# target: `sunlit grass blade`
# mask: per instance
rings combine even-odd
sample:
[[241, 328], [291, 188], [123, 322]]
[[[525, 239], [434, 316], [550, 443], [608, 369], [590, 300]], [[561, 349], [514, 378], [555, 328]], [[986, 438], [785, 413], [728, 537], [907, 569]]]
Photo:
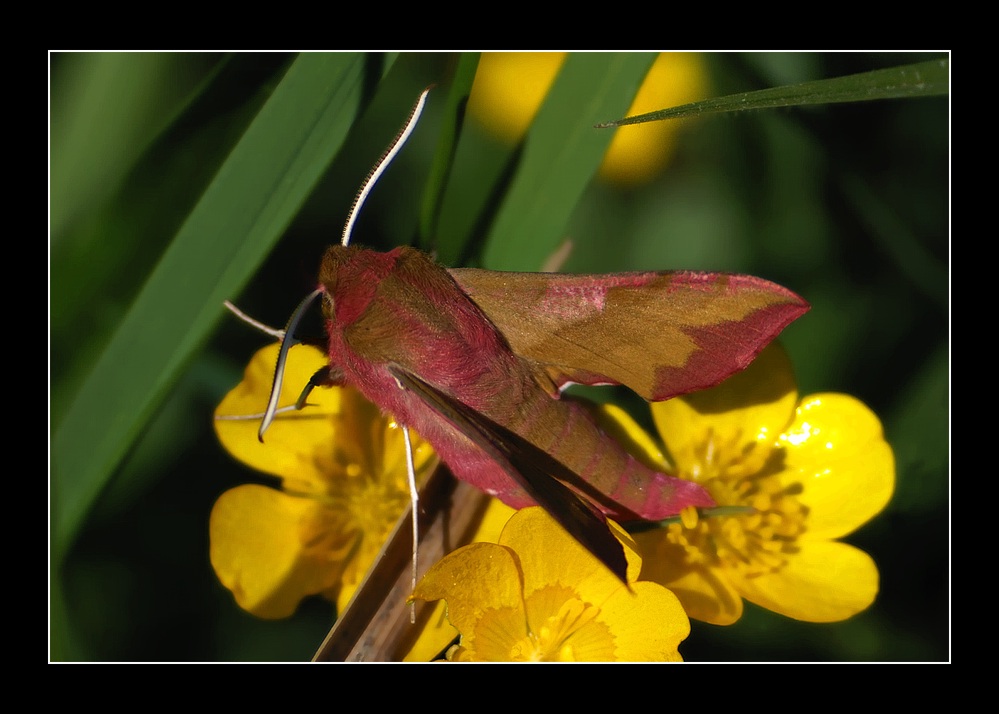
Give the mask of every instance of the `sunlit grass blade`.
[[342, 144], [361, 106], [364, 59], [359, 54], [303, 54], [293, 63], [200, 200], [145, 283], [98, 362], [77, 393], [52, 440], [52, 513], [54, 553], [61, 555], [76, 534], [91, 506], [166, 391], [223, 314], [222, 300], [236, 296], [286, 228]]
[[945, 95], [949, 90], [949, 59], [942, 59], [846, 76], [724, 96], [598, 124], [598, 128], [614, 127], [660, 120], [719, 113], [781, 107], [867, 101], [883, 99], [922, 97]]

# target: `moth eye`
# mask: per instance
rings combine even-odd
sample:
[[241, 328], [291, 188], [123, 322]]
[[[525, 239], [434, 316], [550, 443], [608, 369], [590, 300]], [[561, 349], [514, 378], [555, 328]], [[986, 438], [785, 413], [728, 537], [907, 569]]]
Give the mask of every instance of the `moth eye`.
[[327, 289], [323, 291], [322, 310], [323, 314], [327, 319], [331, 319], [335, 315], [334, 306], [335, 308], [334, 301], [329, 289], [332, 286], [327, 285]]

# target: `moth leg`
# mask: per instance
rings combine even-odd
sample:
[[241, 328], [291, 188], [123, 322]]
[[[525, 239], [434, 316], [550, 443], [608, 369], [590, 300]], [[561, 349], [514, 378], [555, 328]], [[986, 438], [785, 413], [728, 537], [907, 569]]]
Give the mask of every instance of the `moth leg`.
[[[402, 426], [407, 459], [407, 473], [410, 492], [412, 520], [412, 548], [411, 579], [412, 591], [416, 587], [418, 576], [418, 560], [419, 538], [418, 509], [419, 494], [416, 480], [414, 459], [408, 426]], [[415, 601], [411, 605], [410, 618], [415, 625]], [[406, 389], [399, 377], [393, 374], [394, 379], [400, 389]]]
[[342, 370], [341, 369], [328, 365], [319, 369], [311, 376], [295, 404], [295, 409], [300, 410], [305, 407], [307, 398], [316, 387], [323, 387], [342, 386], [344, 383]]
[[[418, 520], [418, 507], [419, 495], [416, 480], [415, 465], [409, 427], [402, 426], [406, 454], [408, 483], [410, 491], [412, 522], [412, 552], [411, 575], [411, 591], [415, 591], [418, 575], [419, 524]], [[415, 608], [415, 601], [410, 603], [410, 619], [412, 624], [416, 623]]]

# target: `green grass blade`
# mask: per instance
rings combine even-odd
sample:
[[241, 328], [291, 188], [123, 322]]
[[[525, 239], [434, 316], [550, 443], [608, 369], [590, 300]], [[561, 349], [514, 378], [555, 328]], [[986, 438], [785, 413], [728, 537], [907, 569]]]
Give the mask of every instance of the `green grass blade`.
[[[64, 88], [63, 94], [83, 97], [82, 105], [61, 99], [67, 113], [59, 119], [66, 126], [90, 126], [90, 132], [74, 129], [70, 141], [53, 142], [51, 161], [53, 227], [60, 223], [67, 227], [60, 237], [52, 230], [50, 249], [50, 402], [54, 432], [85, 378], [93, 368], [129, 306], [231, 152], [296, 57], [288, 54], [206, 56], [183, 53], [173, 57], [175, 74], [199, 80], [181, 105], [174, 104], [169, 122], [153, 111], [121, 109], [127, 119], [87, 123], [94, 95], [103, 96], [109, 91], [102, 82], [75, 72], [78, 54], [56, 63], [54, 82]], [[152, 137], [138, 153], [123, 146], [121, 154], [104, 161], [91, 161], [89, 174], [75, 168], [87, 150], [77, 144], [107, 145], [118, 135]], [[154, 65], [132, 84], [162, 85], [159, 65]], [[60, 204], [53, 184], [73, 185], [75, 194], [65, 205]], [[156, 109], [168, 104], [159, 94], [145, 100]], [[132, 55], [111, 53], [123, 64], [132, 63]], [[128, 106], [141, 103], [136, 97], [122, 99]], [[84, 204], [72, 219], [65, 213]], [[173, 82], [163, 92], [175, 96]], [[53, 87], [53, 106], [58, 101]]]
[[51, 452], [53, 546], [58, 558], [72, 541], [93, 503], [174, 379], [223, 314], [222, 301], [237, 294], [274, 245], [344, 141], [361, 103], [364, 60], [359, 54], [308, 54], [301, 55], [291, 66], [200, 200], [147, 280], [97, 364], [81, 386], [54, 435]]
[[192, 70], [189, 56], [176, 53], [55, 53], [52, 58], [60, 70], [53, 73], [51, 108], [51, 239], [57, 245], [74, 218], [109, 196], [118, 186], [135, 160], [196, 93], [203, 76]]
[[424, 191], [421, 207], [419, 232], [421, 245], [425, 250], [432, 244], [433, 238], [437, 235], [444, 194], [453, 164], [461, 130], [463, 116], [479, 61], [479, 53], [462, 53], [458, 58], [452, 83], [449, 89], [444, 112], [445, 119], [441, 129], [438, 145]]
[[867, 101], [885, 99], [923, 97], [946, 95], [949, 91], [949, 59], [941, 59], [840, 77], [725, 96], [598, 124], [602, 128], [708, 114], [780, 107]]
[[650, 54], [620, 53], [584, 53], [569, 55], [525, 139], [517, 170], [488, 236], [483, 261], [486, 268], [510, 270], [537, 270], [565, 238], [565, 227], [590, 180], [597, 170], [613, 134], [592, 128], [600, 118], [626, 111], [655, 57]]

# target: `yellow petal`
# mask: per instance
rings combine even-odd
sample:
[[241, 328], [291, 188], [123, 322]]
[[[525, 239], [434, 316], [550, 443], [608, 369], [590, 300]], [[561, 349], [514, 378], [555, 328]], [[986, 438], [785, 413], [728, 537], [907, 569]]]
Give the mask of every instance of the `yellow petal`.
[[877, 416], [860, 401], [849, 395], [825, 393], [813, 395], [803, 400], [797, 411], [795, 421], [787, 430], [781, 442], [786, 449], [786, 470], [780, 479], [785, 486], [797, 482], [803, 484], [799, 500], [809, 508], [806, 538], [838, 538], [853, 531], [882, 510], [891, 498], [895, 479], [894, 457], [891, 448], [884, 439], [882, 428]]
[[308, 547], [317, 534], [325, 532], [327, 544], [330, 537], [321, 507], [309, 499], [295, 498], [276, 490], [258, 485], [242, 485], [224, 492], [215, 503], [210, 516], [210, 560], [219, 579], [234, 595], [240, 607], [262, 618], [279, 618], [291, 615], [303, 597], [329, 590], [339, 579], [343, 563], [334, 558], [337, 551], [349, 552], [349, 545], [340, 542], [337, 547], [316, 549]]
[[706, 445], [713, 449], [712, 460], [722, 464], [745, 458], [745, 447], [759, 444], [765, 448], [775, 442], [793, 417], [797, 391], [790, 359], [780, 345], [772, 342], [746, 370], [731, 377], [717, 387], [652, 405], [653, 419], [680, 473], [697, 476], [702, 467]]
[[753, 578], [742, 578], [734, 571], [730, 571], [734, 584], [746, 599], [761, 606], [792, 618], [812, 622], [831, 622], [843, 620], [867, 608], [874, 600], [878, 592], [879, 576], [875, 563], [866, 553], [845, 543], [830, 541], [807, 541], [799, 541], [800, 551], [789, 558], [785, 567], [779, 571]]
[[[573, 538], [540, 506], [521, 509], [507, 524], [500, 538], [500, 544], [507, 546], [517, 554], [524, 577], [524, 595], [527, 599], [537, 590], [553, 584], [559, 584], [572, 587], [583, 601], [598, 605], [612, 592], [624, 584], [611, 571]], [[636, 551], [631, 537], [612, 521], [607, 523], [623, 545], [628, 565], [627, 574], [629, 582], [636, 579], [641, 567], [641, 560]]]
[[685, 561], [684, 547], [668, 542], [665, 530], [657, 529], [636, 534], [635, 538], [643, 563], [640, 580], [659, 583], [675, 594], [690, 618], [717, 625], [729, 625], [738, 620], [743, 612], [743, 603], [741, 595], [731, 584], [724, 570], [701, 563], [691, 564]]
[[609, 403], [599, 405], [595, 404], [585, 403], [599, 423], [601, 430], [624, 447], [624, 449], [651, 468], [660, 471], [671, 472], [673, 468], [663, 453], [660, 446], [634, 419], [629, 413], [613, 404]]
[[484, 542], [497, 543], [504, 528], [512, 516], [519, 512], [495, 498], [490, 498], [485, 513], [472, 538], [472, 542]]
[[417, 585], [411, 598], [424, 601], [446, 600], [448, 620], [463, 635], [463, 645], [474, 647], [476, 625], [486, 610], [513, 610], [520, 613], [519, 622], [524, 626], [518, 631], [510, 634], [512, 643], [526, 634], [526, 621], [524, 617], [521, 577], [515, 557], [510, 550], [500, 545], [488, 543], [472, 543], [453, 552], [434, 565]]
[[[300, 411], [278, 415], [266, 433], [264, 444], [257, 439], [260, 417], [236, 420], [217, 418], [224, 417], [262, 415], [267, 405], [279, 348], [277, 342], [258, 351], [247, 366], [243, 380], [227, 394], [216, 410], [214, 424], [219, 440], [229, 453], [252, 468], [281, 477], [307, 480], [317, 472], [316, 455], [324, 449], [328, 452], [334, 436], [333, 425], [329, 417], [339, 411], [340, 389], [314, 389], [307, 401], [312, 405]], [[298, 345], [290, 349], [278, 407], [294, 405], [310, 377], [328, 361], [319, 349], [305, 345]]]
[[653, 582], [636, 582], [631, 585], [631, 591], [621, 587], [601, 605], [597, 620], [606, 624], [613, 635], [616, 644], [615, 661], [681, 661], [677, 646], [689, 635], [690, 629], [689, 619], [677, 597], [669, 590]]
[[[417, 640], [402, 659], [408, 662], [426, 662], [436, 657], [458, 634], [456, 628], [447, 620], [445, 603], [440, 600], [425, 621]], [[504, 525], [516, 511], [497, 499], [493, 498], [489, 500], [485, 513], [471, 540], [475, 542], [497, 543]]]

